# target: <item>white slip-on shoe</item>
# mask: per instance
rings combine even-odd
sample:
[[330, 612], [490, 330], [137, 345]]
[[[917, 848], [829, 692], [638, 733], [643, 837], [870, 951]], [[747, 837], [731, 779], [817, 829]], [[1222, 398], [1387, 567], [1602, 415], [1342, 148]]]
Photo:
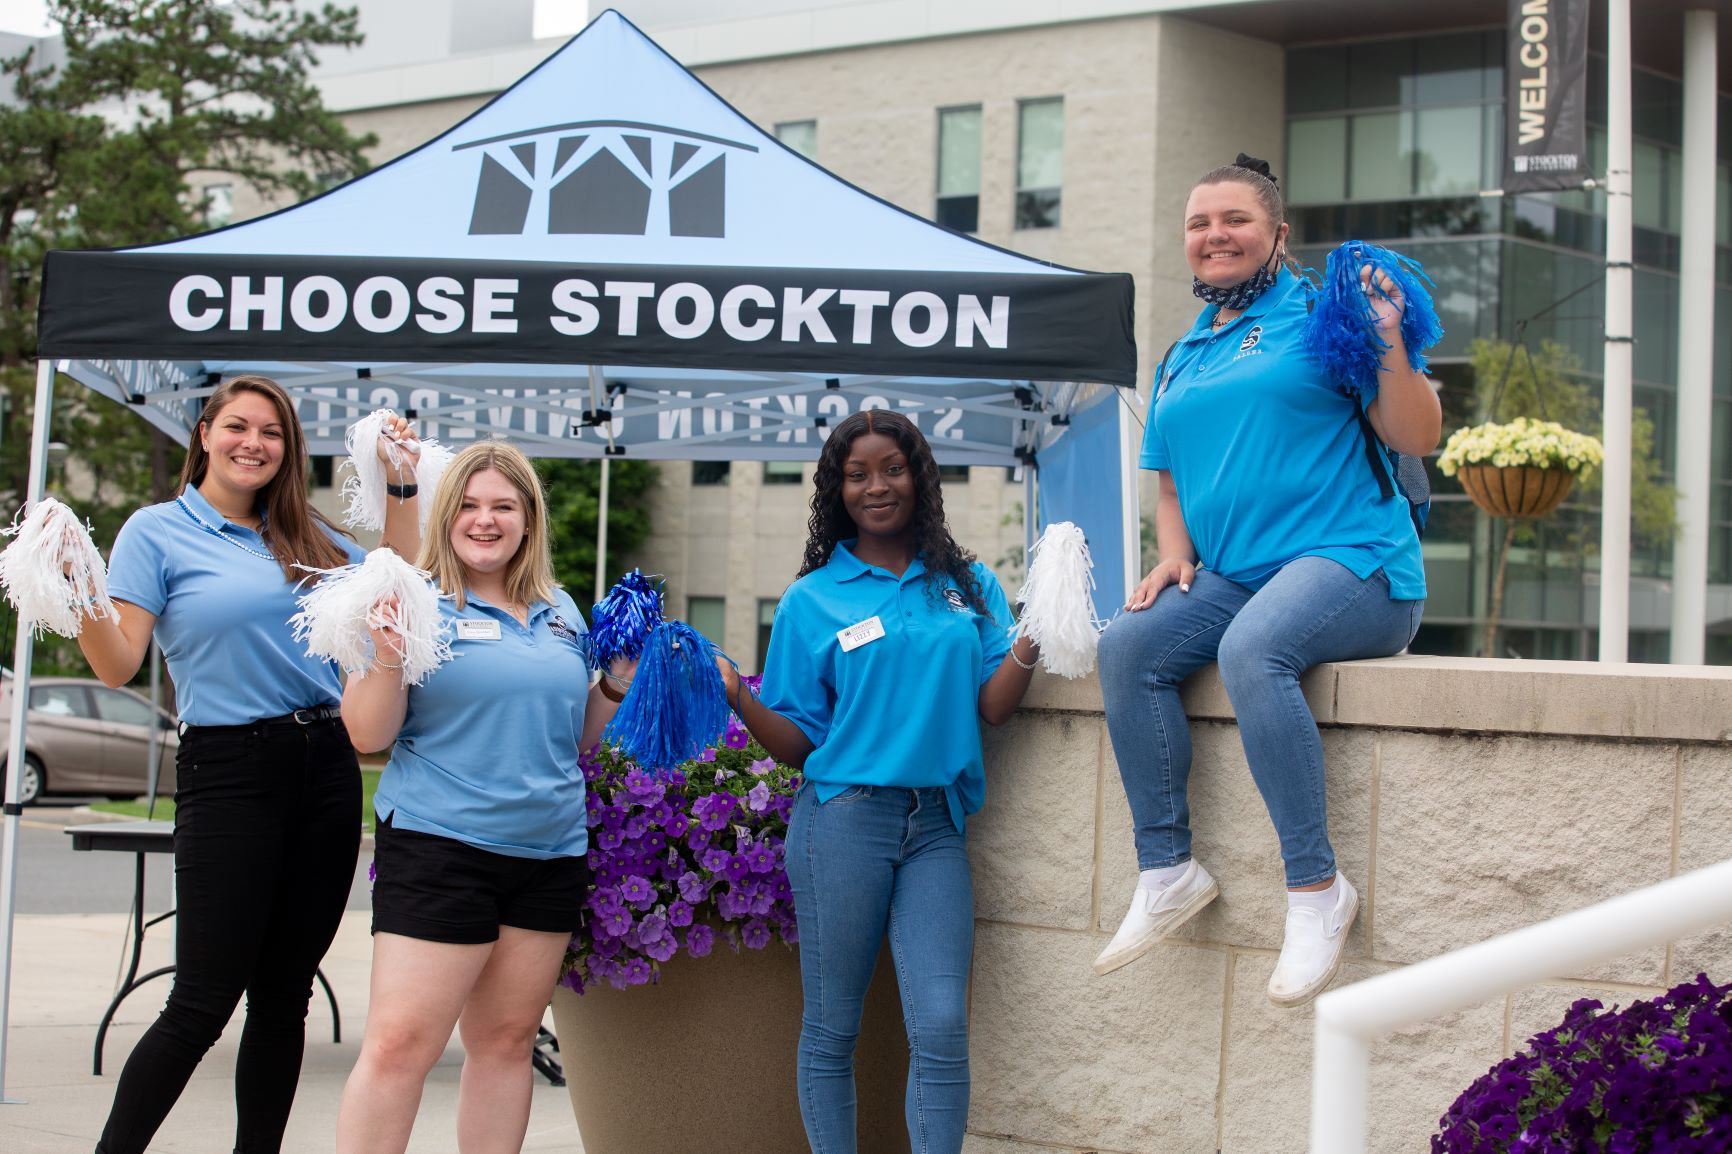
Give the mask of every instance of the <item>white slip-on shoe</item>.
[[1218, 886], [1212, 876], [1193, 858], [1185, 872], [1169, 885], [1155, 892], [1139, 885], [1134, 892], [1130, 907], [1113, 939], [1092, 965], [1097, 975], [1105, 975], [1142, 956], [1205, 907], [1218, 896]]
[[1298, 1006], [1310, 1001], [1326, 988], [1339, 972], [1348, 934], [1359, 908], [1359, 895], [1344, 876], [1337, 875], [1339, 884], [1336, 905], [1327, 916], [1311, 908], [1290, 906], [1287, 913], [1283, 945], [1268, 987], [1268, 996], [1277, 1006]]

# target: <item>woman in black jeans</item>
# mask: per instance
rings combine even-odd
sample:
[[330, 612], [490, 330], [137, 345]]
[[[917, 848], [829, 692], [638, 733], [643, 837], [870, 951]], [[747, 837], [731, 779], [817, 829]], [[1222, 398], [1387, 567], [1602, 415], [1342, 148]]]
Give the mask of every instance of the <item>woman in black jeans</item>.
[[[335, 665], [306, 656], [290, 636], [297, 584], [313, 569], [360, 561], [365, 553], [308, 504], [305, 442], [288, 395], [267, 377], [239, 376], [216, 388], [190, 443], [177, 499], [139, 510], [124, 524], [111, 553], [109, 584], [119, 618], [87, 617], [79, 643], [93, 671], [110, 687], [125, 684], [140, 667], [154, 632], [175, 685], [181, 719], [175, 839], [177, 972], [165, 1009], [133, 1050], [121, 1075], [98, 1154], [137, 1154], [144, 1150], [245, 993], [248, 1009], [236, 1067], [237, 1154], [278, 1152], [298, 1078], [313, 975], [340, 923], [356, 864], [361, 820], [359, 767], [338, 712], [340, 685]], [[403, 498], [388, 503], [386, 543], [413, 557], [418, 540], [411, 451], [392, 486]], [[393, 418], [392, 434], [406, 437], [407, 423]]]

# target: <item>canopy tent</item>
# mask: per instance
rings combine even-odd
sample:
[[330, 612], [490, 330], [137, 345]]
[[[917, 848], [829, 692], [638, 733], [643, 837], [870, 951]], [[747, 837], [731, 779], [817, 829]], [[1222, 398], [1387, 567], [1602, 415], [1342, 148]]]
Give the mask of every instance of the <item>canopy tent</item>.
[[[538, 456], [665, 459], [811, 459], [834, 421], [861, 408], [894, 407], [917, 421], [943, 463], [1024, 466], [1046, 481], [1091, 464], [1089, 484], [1054, 485], [1038, 520], [1073, 519], [1091, 535], [1103, 608], [1121, 601], [1137, 557], [1138, 522], [1130, 442], [1115, 387], [1135, 385], [1131, 277], [1058, 267], [946, 230], [841, 180], [758, 129], [619, 14], [610, 10], [492, 102], [425, 146], [307, 202], [215, 232], [137, 249], [49, 253], [42, 292], [37, 408], [29, 500], [41, 498], [55, 369], [123, 404], [184, 444], [208, 395], [225, 375], [262, 371], [291, 390], [315, 454], [340, 453], [346, 425], [381, 405], [402, 409], [446, 444], [503, 434]], [[0, 891], [0, 1095], [3, 1091], [18, 783], [11, 775]], [[31, 643], [20, 631], [10, 764], [21, 765]]]

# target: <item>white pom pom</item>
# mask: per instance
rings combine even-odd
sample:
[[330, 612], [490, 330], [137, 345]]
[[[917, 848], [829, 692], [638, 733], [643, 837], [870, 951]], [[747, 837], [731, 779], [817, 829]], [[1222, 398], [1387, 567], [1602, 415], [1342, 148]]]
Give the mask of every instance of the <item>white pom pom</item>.
[[0, 582], [21, 620], [28, 623], [40, 637], [47, 630], [68, 638], [79, 636], [87, 612], [99, 617], [114, 617], [117, 612], [108, 594], [106, 566], [90, 538], [89, 529], [68, 506], [50, 497], [43, 497], [25, 518], [0, 532], [14, 539], [0, 554]]
[[417, 465], [418, 505], [420, 528], [425, 531], [440, 480], [454, 456], [451, 450], [436, 440], [430, 439], [420, 442], [420, 451]]
[[1092, 574], [1093, 565], [1083, 532], [1071, 522], [1050, 523], [1031, 552], [1028, 576], [1017, 597], [1024, 609], [1012, 636], [1026, 636], [1040, 647], [1041, 663], [1051, 673], [1072, 679], [1088, 675], [1095, 667], [1098, 638], [1102, 625], [1095, 612], [1092, 594], [1095, 584]]
[[[379, 531], [384, 528], [387, 503], [390, 499], [385, 489], [388, 479], [385, 464], [376, 453], [376, 446], [383, 437], [390, 462], [394, 465], [402, 459], [403, 452], [397, 441], [384, 433], [385, 422], [395, 414], [382, 408], [351, 424], [346, 431], [345, 446], [349, 455], [346, 465], [349, 471], [340, 492], [347, 503], [343, 520], [347, 526]], [[419, 520], [424, 529], [439, 479], [454, 454], [434, 439], [418, 441], [419, 453], [416, 471], [416, 483], [420, 491]]]
[[336, 661], [349, 674], [362, 676], [374, 657], [370, 626], [390, 626], [402, 637], [402, 681], [405, 686], [418, 684], [452, 656], [451, 644], [438, 607], [439, 596], [428, 574], [406, 562], [391, 549], [382, 547], [369, 553], [364, 563], [321, 571], [324, 578], [298, 599], [301, 609], [290, 621], [295, 640], [306, 643], [308, 655]]

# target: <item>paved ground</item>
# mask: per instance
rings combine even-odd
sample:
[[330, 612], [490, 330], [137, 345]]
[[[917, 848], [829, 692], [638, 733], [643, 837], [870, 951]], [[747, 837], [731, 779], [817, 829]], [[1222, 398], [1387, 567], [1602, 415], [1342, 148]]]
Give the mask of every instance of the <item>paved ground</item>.
[[[0, 1105], [0, 1150], [7, 1154], [89, 1154], [103, 1125], [117, 1073], [131, 1047], [160, 1008], [168, 980], [144, 987], [125, 1003], [107, 1039], [104, 1077], [90, 1073], [95, 1028], [122, 972], [132, 880], [129, 855], [72, 853], [60, 827], [64, 813], [32, 809], [21, 837], [20, 909], [15, 925], [13, 974], [4, 1079], [6, 1095], [23, 1103]], [[305, 1064], [284, 1150], [299, 1154], [323, 1154], [334, 1149], [334, 1122], [342, 1085], [354, 1061], [366, 1013], [370, 950], [364, 860], [348, 914], [323, 968], [336, 992], [343, 1021], [343, 1041], [332, 1045], [330, 1009], [315, 992]], [[203, 1154], [232, 1148], [232, 1074], [241, 1021], [237, 1017], [197, 1073], [150, 1150], [167, 1154]], [[462, 1053], [454, 1043], [430, 1076], [410, 1150], [416, 1154], [455, 1153], [455, 1100]], [[565, 1092], [537, 1079], [526, 1151], [582, 1152]], [[145, 969], [170, 962], [171, 925], [165, 924], [146, 938]], [[152, 859], [154, 878], [146, 914], [159, 912], [167, 905], [167, 859]], [[51, 913], [57, 900], [79, 907], [107, 904], [108, 910]], [[113, 892], [98, 902], [91, 894]]]

